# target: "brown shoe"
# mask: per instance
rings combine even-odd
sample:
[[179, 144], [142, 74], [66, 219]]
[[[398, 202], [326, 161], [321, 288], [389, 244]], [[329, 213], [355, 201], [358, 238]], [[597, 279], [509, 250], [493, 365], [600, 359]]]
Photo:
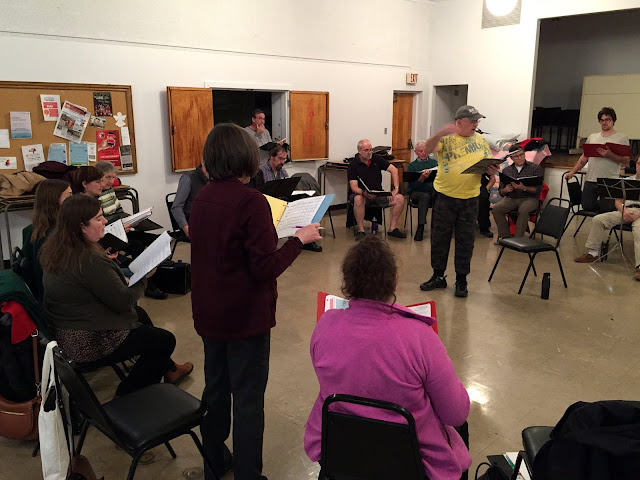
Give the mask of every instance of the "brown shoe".
[[584, 254], [574, 258], [574, 261], [578, 263], [592, 263], [597, 261], [601, 258], [598, 256], [593, 256], [588, 253]]
[[636, 267], [635, 273], [634, 276], [635, 280], [640, 281], [640, 267]]
[[193, 371], [194, 366], [191, 362], [187, 362], [183, 364], [174, 364], [174, 369], [166, 372], [164, 376], [164, 382], [167, 383], [177, 384], [179, 382]]

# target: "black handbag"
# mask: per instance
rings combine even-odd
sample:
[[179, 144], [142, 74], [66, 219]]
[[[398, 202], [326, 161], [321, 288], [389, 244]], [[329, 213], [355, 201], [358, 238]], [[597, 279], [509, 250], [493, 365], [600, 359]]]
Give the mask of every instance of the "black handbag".
[[153, 279], [159, 289], [167, 293], [172, 294], [185, 295], [191, 291], [191, 279], [190, 264], [183, 262], [163, 261], [158, 267]]

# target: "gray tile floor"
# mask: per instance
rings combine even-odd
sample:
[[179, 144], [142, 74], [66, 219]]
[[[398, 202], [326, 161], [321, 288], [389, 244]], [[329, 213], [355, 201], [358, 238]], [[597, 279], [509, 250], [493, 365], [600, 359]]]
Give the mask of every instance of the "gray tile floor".
[[[399, 304], [436, 300], [440, 336], [473, 400], [469, 419], [473, 468], [488, 455], [520, 448], [520, 431], [531, 424], [554, 425], [569, 405], [577, 400], [640, 399], [640, 385], [637, 380], [640, 338], [636, 300], [640, 285], [625, 268], [620, 255], [615, 253], [609, 261], [592, 265], [574, 264], [572, 257], [583, 252], [590, 219], [576, 237], [572, 237], [576, 225], [571, 226], [562, 242], [561, 255], [570, 288], [564, 290], [553, 254], [542, 254], [536, 262], [538, 273], [551, 272], [550, 300], [540, 299], [541, 277], [530, 277], [521, 295], [516, 293], [527, 263], [525, 255], [506, 252], [491, 284], [486, 282], [499, 250], [489, 238], [477, 236], [469, 284], [470, 294], [467, 299], [454, 298], [452, 288], [427, 293], [419, 291], [418, 284], [429, 278], [429, 241], [389, 239], [401, 267], [397, 295]], [[278, 323], [272, 334], [270, 377], [266, 395], [265, 474], [272, 480], [296, 480], [317, 478], [318, 466], [309, 461], [303, 450], [304, 423], [319, 390], [307, 350], [315, 322], [316, 292], [340, 293], [340, 261], [354, 237], [344, 227], [344, 214], [335, 214], [336, 240], [331, 237], [327, 220], [322, 253], [304, 252], [279, 279]], [[172, 296], [167, 301], [142, 300], [142, 304], [156, 324], [174, 332], [179, 340], [174, 358], [179, 362], [190, 360], [196, 365], [193, 375], [181, 386], [199, 398], [203, 388], [203, 355], [201, 342], [192, 325], [189, 296]], [[192, 442], [186, 436], [172, 443], [179, 457], [173, 461], [164, 447], [152, 450], [152, 463], [138, 467], [136, 479], [164, 479], [199, 478], [189, 469], [203, 464]], [[98, 474], [109, 480], [125, 478], [130, 458], [93, 429], [88, 436], [84, 450]], [[30, 456], [34, 443], [0, 439], [1, 479], [41, 479], [39, 459]], [[117, 380], [113, 372], [106, 369], [87, 377], [101, 399], [107, 401], [113, 394]], [[189, 246], [180, 245], [176, 257], [189, 260]], [[455, 278], [450, 259], [450, 279]], [[633, 254], [630, 241], [626, 247]]]

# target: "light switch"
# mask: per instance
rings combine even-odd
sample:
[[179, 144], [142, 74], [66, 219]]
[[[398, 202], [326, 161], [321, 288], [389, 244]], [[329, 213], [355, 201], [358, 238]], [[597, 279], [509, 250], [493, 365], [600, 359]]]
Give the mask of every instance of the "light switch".
[[384, 131], [385, 136], [387, 133], [387, 129], [385, 126]]

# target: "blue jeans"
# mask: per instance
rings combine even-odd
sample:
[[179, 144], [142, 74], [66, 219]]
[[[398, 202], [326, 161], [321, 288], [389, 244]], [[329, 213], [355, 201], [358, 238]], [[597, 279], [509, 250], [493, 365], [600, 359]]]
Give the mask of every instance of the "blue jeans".
[[[229, 454], [225, 442], [229, 436], [231, 427], [231, 400], [233, 396], [233, 461], [234, 479], [239, 480], [259, 480], [262, 472], [262, 458], [264, 423], [264, 396], [268, 377], [270, 346], [270, 332], [262, 335], [231, 342], [216, 341], [203, 339], [205, 358], [205, 388], [201, 399], [207, 408], [207, 413], [201, 427], [204, 448], [208, 455], [218, 476], [222, 477], [225, 471], [225, 459]], [[210, 471], [205, 466], [205, 480], [213, 479]]]

